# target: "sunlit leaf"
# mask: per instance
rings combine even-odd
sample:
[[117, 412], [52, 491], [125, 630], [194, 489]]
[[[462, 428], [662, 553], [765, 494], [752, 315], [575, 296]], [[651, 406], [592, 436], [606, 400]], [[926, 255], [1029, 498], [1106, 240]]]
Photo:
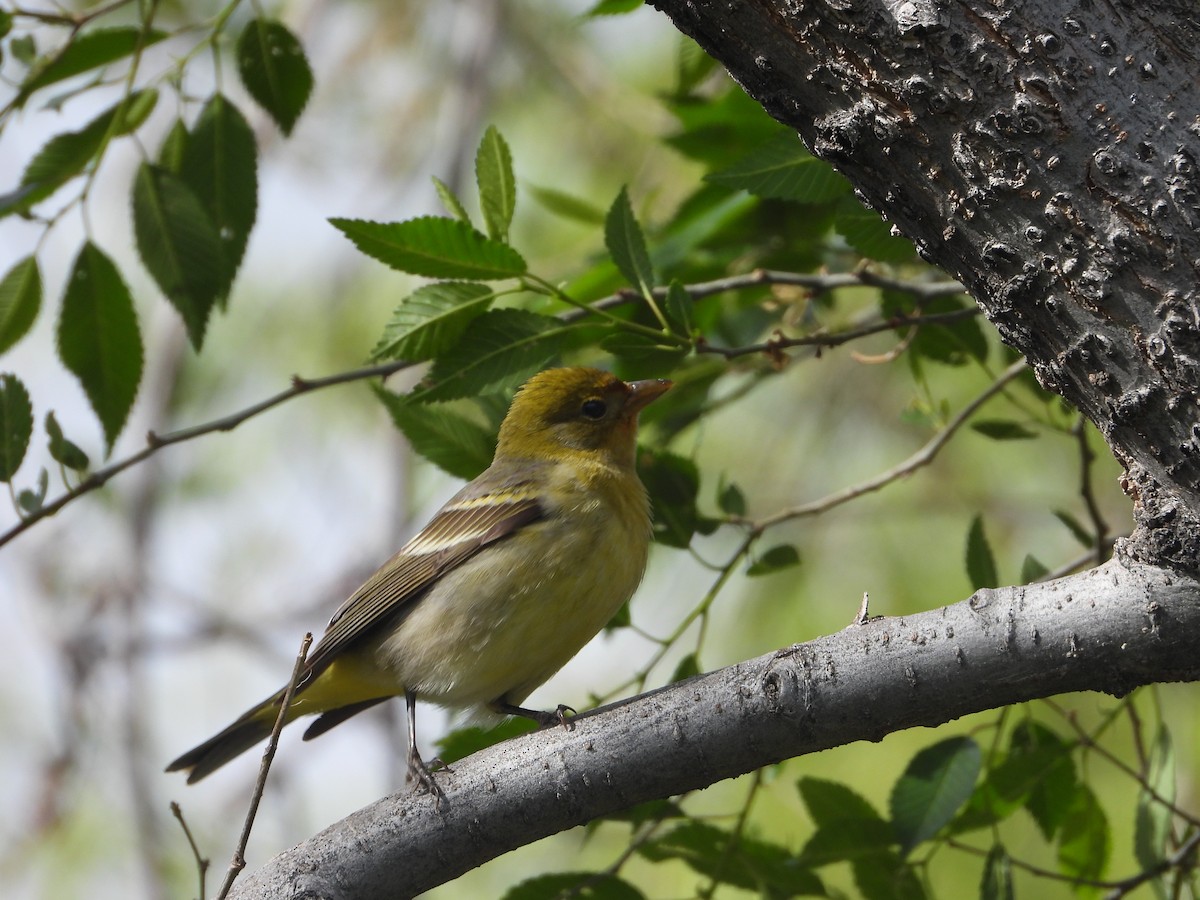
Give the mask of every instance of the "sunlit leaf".
[[450, 348], [474, 319], [486, 311], [496, 295], [487, 285], [470, 282], [440, 282], [423, 286], [404, 299], [396, 309], [371, 355], [376, 360], [387, 359], [417, 361], [430, 359]]
[[452, 217], [469, 225], [471, 224], [470, 218], [465, 208], [460, 200], [450, 187], [436, 177], [432, 177], [432, 181], [445, 209]]
[[462, 221], [439, 217], [423, 217], [396, 223], [384, 223], [336, 218], [329, 221], [340, 230], [364, 253], [396, 269], [418, 275], [438, 278], [493, 280], [519, 276], [526, 272], [526, 263], [517, 251], [504, 243], [491, 240]]
[[480, 143], [475, 160], [475, 171], [482, 215], [490, 238], [506, 242], [515, 209], [516, 199], [516, 185], [511, 153], [506, 141], [494, 126], [489, 126]]

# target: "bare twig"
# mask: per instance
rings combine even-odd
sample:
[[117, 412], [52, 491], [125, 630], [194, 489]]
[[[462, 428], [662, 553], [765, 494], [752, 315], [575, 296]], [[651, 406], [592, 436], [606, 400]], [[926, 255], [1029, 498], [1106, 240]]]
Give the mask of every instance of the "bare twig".
[[1109, 529], [1096, 500], [1091, 477], [1093, 465], [1096, 458], [1088, 443], [1087, 420], [1081, 414], [1071, 431], [1076, 438], [1080, 454], [1080, 493], [1092, 523], [1095, 536], [1094, 556], [1096, 565], [1102, 564], [1106, 561], [1111, 543], [1107, 540]]
[[314, 637], [308, 632], [302, 641], [291, 676], [281, 701], [278, 715], [262, 757], [261, 765], [244, 824], [223, 884], [215, 900], [226, 900], [235, 880], [246, 864], [244, 855], [265, 787], [267, 777], [277, 749], [279, 737], [286, 722], [286, 717]]
[[181, 806], [173, 800], [170, 804], [170, 810], [180, 824], [183, 830], [197, 865], [199, 881], [199, 900], [204, 900], [206, 893], [206, 875], [211, 861], [204, 857], [201, 853], [193, 835], [184, 817]]
[[1200, 831], [1197, 831], [1171, 856], [1161, 861], [1156, 865], [1136, 875], [1115, 884], [1110, 892], [1105, 895], [1105, 900], [1118, 900], [1148, 881], [1172, 869], [1182, 867], [1188, 863], [1190, 857], [1194, 855], [1200, 843]]

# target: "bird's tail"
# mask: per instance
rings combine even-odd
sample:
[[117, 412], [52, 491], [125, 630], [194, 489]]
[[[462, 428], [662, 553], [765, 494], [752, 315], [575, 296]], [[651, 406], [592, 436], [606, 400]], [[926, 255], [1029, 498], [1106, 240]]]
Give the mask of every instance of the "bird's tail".
[[[219, 733], [180, 756], [166, 767], [167, 772], [188, 771], [188, 784], [197, 782], [269, 736], [274, 726], [284, 694], [282, 690], [252, 708]], [[290, 722], [297, 716], [294, 705], [289, 711], [286, 722]]]

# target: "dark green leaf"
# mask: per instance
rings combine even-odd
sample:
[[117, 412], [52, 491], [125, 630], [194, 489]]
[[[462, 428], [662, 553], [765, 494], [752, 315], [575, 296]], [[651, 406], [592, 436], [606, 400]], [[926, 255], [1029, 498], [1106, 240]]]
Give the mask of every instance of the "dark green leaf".
[[976, 515], [972, 521], [968, 535], [966, 553], [966, 569], [973, 589], [994, 588], [998, 586], [999, 582], [993, 555], [985, 534], [981, 515]]
[[222, 95], [216, 93], [206, 104], [185, 143], [178, 175], [201, 202], [218, 236], [222, 261], [217, 296], [222, 301], [227, 297], [240, 264], [256, 217], [257, 201], [257, 148], [254, 134], [239, 110]]
[[855, 881], [864, 900], [925, 900], [926, 895], [914, 866], [906, 863], [895, 853], [887, 852], [855, 859], [852, 867]]
[[1144, 788], [1139, 791], [1135, 817], [1134, 847], [1136, 860], [1143, 869], [1152, 869], [1166, 859], [1173, 815], [1169, 804], [1174, 803], [1176, 795], [1175, 756], [1170, 733], [1165, 727], [1160, 725], [1150, 754], [1147, 783], [1150, 790]]
[[720, 490], [718, 496], [718, 505], [722, 511], [729, 515], [740, 517], [744, 516], [746, 508], [744, 495], [736, 484], [730, 483]]
[[605, 819], [612, 821], [628, 822], [636, 826], [648, 822], [665, 820], [684, 817], [684, 812], [678, 804], [669, 800], [651, 800], [605, 816]]
[[618, 331], [600, 340], [600, 348], [617, 358], [637, 365], [639, 374], [646, 377], [663, 377], [670, 374], [688, 352], [687, 348], [641, 334], [622, 331]]
[[605, 211], [582, 199], [555, 189], [536, 186], [529, 186], [528, 190], [536, 201], [549, 211], [561, 217], [574, 220], [589, 225], [596, 225], [605, 222]]
[[1019, 440], [1037, 438], [1037, 432], [1019, 423], [1006, 420], [981, 420], [972, 423], [970, 427], [978, 433], [995, 440]]
[[463, 205], [452, 189], [437, 177], [433, 177], [432, 181], [445, 209], [452, 217], [469, 225], [471, 224], [470, 218]]
[[17, 495], [18, 505], [23, 512], [27, 514], [35, 513], [42, 508], [48, 490], [49, 476], [46, 469], [42, 468], [39, 473], [36, 490], [24, 489], [20, 490]]
[[446, 400], [498, 391], [512, 391], [556, 356], [569, 326], [562, 326], [555, 319], [515, 309], [490, 310], [471, 321], [456, 345], [436, 359], [427, 380], [428, 385], [413, 392], [413, 398], [421, 401]]
[[[797, 781], [797, 787], [812, 819], [819, 827], [830, 826], [834, 829], [844, 819], [874, 820], [886, 828], [887, 824], [866, 799], [842, 783], [806, 776]], [[885, 845], [892, 843], [892, 834], [888, 831]]]
[[1095, 544], [1095, 538], [1074, 516], [1063, 510], [1054, 510], [1053, 515], [1069, 529], [1078, 542], [1088, 549], [1094, 548]]
[[746, 572], [747, 576], [754, 577], [770, 574], [800, 564], [800, 558], [799, 553], [795, 547], [790, 545], [778, 545], [771, 548], [764, 553], [748, 567]]
[[981, 900], [1014, 900], [1014, 890], [1011, 861], [1003, 846], [998, 843], [992, 846], [985, 860], [980, 889]]
[[469, 282], [440, 282], [423, 286], [402, 301], [385, 327], [381, 339], [372, 352], [372, 359], [419, 361], [430, 359], [450, 348], [474, 319], [485, 312], [496, 296], [494, 291], [486, 285]]
[[274, 120], [285, 134], [290, 134], [309, 97], [313, 87], [313, 75], [300, 42], [285, 25], [275, 20], [257, 18], [249, 22], [238, 39], [236, 51], [239, 74], [249, 93]]
[[639, 456], [639, 474], [648, 491], [653, 507], [655, 540], [665, 545], [684, 548], [689, 545], [693, 534], [698, 530], [699, 520], [696, 504], [699, 487], [699, 470], [693, 462], [685, 458], [661, 451], [643, 451]]
[[893, 830], [888, 823], [876, 817], [856, 818], [847, 815], [828, 824], [821, 824], [807, 840], [798, 857], [800, 864], [814, 868], [838, 862], [851, 861], [863, 858], [875, 858], [894, 842]]
[[761, 144], [733, 164], [707, 175], [705, 179], [731, 188], [745, 190], [757, 196], [808, 204], [827, 202], [849, 192], [849, 183], [827, 163], [812, 156], [794, 133], [784, 132]]
[[1034, 556], [1027, 554], [1022, 563], [1020, 578], [1021, 584], [1030, 584], [1039, 581], [1050, 571], [1038, 560]]
[[68, 469], [79, 472], [85, 471], [89, 465], [89, 459], [84, 451], [65, 437], [52, 411], [47, 414], [45, 421], [45, 427], [48, 437], [49, 452], [52, 458]]
[[676, 76], [675, 97], [685, 98], [706, 78], [717, 68], [717, 62], [692, 39], [681, 35], [676, 61]]
[[606, 216], [605, 231], [605, 242], [613, 261], [626, 280], [645, 298], [650, 298], [655, 280], [642, 230], [633, 213], [627, 189], [623, 187]]
[[526, 263], [519, 253], [508, 245], [489, 239], [465, 223], [457, 220], [439, 217], [422, 217], [397, 223], [379, 223], [362, 220], [330, 219], [331, 223], [353, 241], [360, 251], [398, 270], [434, 278], [494, 280], [520, 276], [526, 272]]
[[0, 374], [0, 482], [11, 483], [24, 458], [32, 433], [33, 422], [31, 401], [27, 389], [15, 374]]
[[617, 15], [631, 12], [643, 6], [643, 0], [600, 0], [585, 14], [590, 17]]
[[691, 335], [693, 328], [692, 313], [693, 301], [690, 295], [678, 281], [673, 280], [669, 285], [663, 308], [668, 323], [676, 334], [686, 337]]
[[490, 728], [483, 728], [474, 726], [456, 729], [437, 742], [438, 757], [449, 765], [478, 751], [499, 743], [510, 738], [536, 730], [537, 726], [532, 720], [520, 717], [511, 717]]
[[455, 477], [469, 480], [477, 476], [491, 463], [495, 448], [495, 435], [485, 429], [476, 422], [439, 404], [415, 404], [378, 387], [376, 393], [389, 411], [394, 422], [418, 453]]
[[113, 262], [95, 245], [88, 241], [77, 256], [67, 283], [57, 335], [59, 355], [67, 369], [79, 379], [103, 428], [109, 451], [124, 425], [136, 395], [142, 372], [143, 354], [139, 328], [130, 293]]
[[580, 872], [576, 873], [553, 873], [536, 876], [512, 887], [503, 896], [502, 900], [562, 900], [569, 897], [576, 900], [644, 900], [644, 894], [631, 884], [615, 875], [603, 873]]
[[42, 301], [42, 285], [40, 271], [35, 257], [31, 255], [17, 262], [0, 281], [0, 353], [6, 351], [21, 339], [30, 329], [37, 316]]
[[511, 154], [507, 143], [495, 126], [489, 126], [482, 138], [475, 160], [475, 172], [480, 201], [480, 207], [489, 237], [506, 243], [516, 204], [516, 186]]
[[25, 34], [13, 38], [9, 44], [9, 48], [12, 55], [16, 60], [26, 66], [32, 65], [37, 54], [36, 43], [32, 34]]
[[854, 197], [847, 197], [838, 207], [835, 222], [835, 230], [843, 236], [849, 245], [869, 259], [890, 263], [901, 263], [911, 261], [915, 256], [914, 246], [907, 238], [892, 234], [890, 225], [876, 212], [866, 208]]
[[13, 22], [12, 14], [5, 10], [0, 10], [0, 38], [6, 37], [10, 32], [12, 28]]
[[668, 683], [674, 683], [694, 676], [700, 674], [701, 670], [698, 658], [695, 653], [690, 653], [683, 658], [676, 667]]
[[1104, 874], [1111, 850], [1111, 836], [1107, 818], [1094, 793], [1086, 784], [1080, 784], [1075, 791], [1072, 805], [1059, 831], [1058, 857], [1060, 870], [1070, 877], [1098, 881]]
[[183, 158], [190, 135], [186, 126], [182, 120], [177, 118], [171, 128], [160, 147], [158, 158], [158, 162], [161, 167], [178, 175], [183, 167]]
[[1024, 761], [1025, 772], [1036, 771], [1041, 775], [1032, 782], [1025, 805], [1047, 841], [1052, 840], [1069, 813], [1074, 801], [1074, 796], [1079, 780], [1071, 754], [1073, 747], [1044, 725], [1028, 720], [1018, 724], [1013, 732], [1010, 744], [1010, 758]]
[[180, 177], [155, 165], [143, 162], [134, 178], [133, 211], [135, 234], [139, 255], [161, 290], [182, 316], [192, 344], [197, 351], [201, 349], [209, 316], [225, 283], [222, 249], [217, 229], [198, 197]]
[[20, 104], [34, 91], [78, 74], [98, 68], [131, 55], [140, 47], [147, 47], [167, 37], [165, 32], [154, 30], [143, 33], [142, 29], [133, 27], [117, 27], [94, 30], [78, 35], [58, 54], [47, 59], [46, 64], [29, 73], [20, 89]]
[[919, 752], [912, 760], [893, 788], [890, 799], [892, 824], [901, 847], [901, 855], [905, 856], [920, 843], [934, 836], [951, 820], [972, 794], [981, 766], [981, 751], [973, 739], [963, 737], [944, 740]]
[[631, 613], [627, 600], [618, 610], [604, 627], [604, 631], [606, 634], [622, 628], [627, 628], [632, 624]]

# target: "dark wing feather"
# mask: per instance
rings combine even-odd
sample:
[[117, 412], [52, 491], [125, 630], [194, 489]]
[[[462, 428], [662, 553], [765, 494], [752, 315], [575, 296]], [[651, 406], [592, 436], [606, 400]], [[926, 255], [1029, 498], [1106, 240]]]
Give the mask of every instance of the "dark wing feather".
[[503, 482], [490, 492], [479, 482], [469, 485], [436, 514], [424, 529], [362, 585], [334, 614], [325, 633], [309, 656], [303, 683], [316, 676], [351, 645], [384, 623], [393, 623], [444, 574], [467, 560], [484, 547], [543, 517], [545, 512], [532, 485], [525, 481], [516, 483]]

